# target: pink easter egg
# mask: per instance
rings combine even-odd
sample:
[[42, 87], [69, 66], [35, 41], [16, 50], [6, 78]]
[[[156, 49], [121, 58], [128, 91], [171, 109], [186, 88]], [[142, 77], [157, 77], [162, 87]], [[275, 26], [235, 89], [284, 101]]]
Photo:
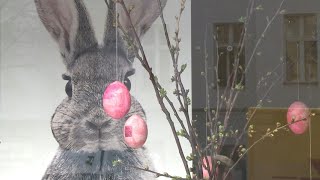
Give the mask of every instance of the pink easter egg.
[[105, 112], [114, 119], [117, 120], [122, 118], [127, 114], [130, 109], [131, 105], [131, 97], [129, 91], [126, 86], [122, 83], [118, 81], [114, 81], [116, 82], [111, 83], [106, 89], [103, 96], [103, 107]]
[[[210, 177], [208, 170], [204, 167], [206, 166], [207, 168], [207, 163], [206, 158], [203, 158], [203, 162], [204, 166], [202, 167], [203, 177], [205, 179], [209, 179]], [[212, 161], [211, 156], [207, 156], [207, 159], [209, 163], [209, 168], [211, 171], [212, 167]]]
[[[290, 124], [289, 127], [294, 134], [302, 134], [308, 129], [310, 118], [310, 112], [308, 107], [303, 103], [299, 101], [295, 101], [297, 102], [292, 103], [288, 109], [287, 116], [287, 123]], [[295, 123], [293, 123], [295, 121], [299, 121]], [[291, 124], [292, 122], [293, 124]], [[302, 120], [304, 121], [301, 121]]]
[[145, 121], [138, 115], [133, 115], [127, 120], [123, 129], [125, 143], [130, 147], [133, 148], [139, 148], [143, 146], [146, 141], [148, 133], [147, 125]]

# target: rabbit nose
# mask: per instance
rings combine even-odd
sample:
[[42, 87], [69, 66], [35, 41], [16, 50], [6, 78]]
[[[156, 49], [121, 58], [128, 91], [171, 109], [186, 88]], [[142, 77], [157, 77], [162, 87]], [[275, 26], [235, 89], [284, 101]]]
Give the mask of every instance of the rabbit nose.
[[109, 122], [107, 121], [89, 121], [88, 119], [86, 123], [87, 127], [88, 127], [93, 130], [99, 130], [99, 131], [104, 128], [108, 126]]

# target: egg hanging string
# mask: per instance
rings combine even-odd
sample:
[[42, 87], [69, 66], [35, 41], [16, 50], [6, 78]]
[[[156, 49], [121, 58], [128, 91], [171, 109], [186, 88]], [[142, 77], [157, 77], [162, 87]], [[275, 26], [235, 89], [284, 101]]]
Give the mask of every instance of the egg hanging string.
[[297, 94], [297, 98], [299, 102], [300, 100], [300, 78], [299, 63], [298, 59], [299, 57], [299, 52], [297, 52], [297, 66], [296, 64], [297, 68], [296, 71], [297, 69], [297, 75], [298, 85], [297, 90], [298, 90]]
[[119, 56], [118, 58], [118, 17], [117, 19], [118, 15], [118, 5], [116, 2], [115, 5], [116, 10], [115, 17], [115, 22], [116, 30], [115, 28], [116, 38], [116, 80], [119, 81], [118, 66], [119, 65], [118, 60]]
[[310, 180], [312, 180], [312, 134], [311, 119], [309, 122], [309, 172]]
[[[309, 121], [309, 150], [309, 179], [312, 180], [312, 134], [311, 119]], [[297, 98], [299, 102], [300, 100], [300, 79], [299, 62], [298, 60], [299, 54], [297, 51], [297, 84], [298, 82], [297, 91]], [[310, 114], [309, 115], [310, 117]]]
[[[312, 119], [310, 119], [309, 122], [309, 179], [312, 180], [312, 128], [311, 123]], [[309, 116], [311, 115], [310, 113]], [[308, 94], [310, 94], [309, 92]]]
[[[309, 176], [310, 180], [312, 180], [312, 135], [311, 118], [309, 121]], [[299, 64], [297, 61], [297, 70], [298, 77], [297, 79], [298, 81], [297, 92], [298, 90], [297, 94], [297, 98], [299, 102], [300, 100], [300, 77]], [[298, 58], [298, 54], [297, 52], [297, 56]], [[309, 115], [310, 117], [310, 114]]]
[[[309, 176], [310, 180], [312, 180], [312, 137], [311, 122], [311, 118], [309, 121], [309, 149]], [[298, 83], [297, 90], [297, 98], [299, 102], [300, 100], [300, 77], [299, 64], [297, 59], [297, 75], [298, 74], [297, 78], [298, 82], [296, 83]], [[298, 52], [297, 54], [297, 58], [298, 58]], [[310, 114], [309, 115], [310, 117]]]

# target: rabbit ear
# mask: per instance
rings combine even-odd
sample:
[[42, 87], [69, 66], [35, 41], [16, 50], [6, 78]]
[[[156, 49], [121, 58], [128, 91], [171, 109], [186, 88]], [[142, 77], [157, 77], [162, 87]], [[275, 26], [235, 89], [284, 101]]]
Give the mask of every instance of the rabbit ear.
[[[160, 15], [161, 11], [165, 6], [168, 0], [123, 0], [125, 5], [128, 10], [130, 9], [130, 17], [133, 25], [139, 37], [140, 37], [149, 29], [152, 24]], [[118, 11], [120, 24], [128, 31], [129, 35], [133, 36], [133, 29], [131, 28], [131, 24], [129, 19], [125, 12], [124, 8], [119, 3], [117, 10]], [[160, 6], [161, 3], [161, 8]]]
[[110, 47], [110, 46], [114, 48], [117, 43], [120, 43], [121, 45], [119, 46], [120, 48], [123, 43], [119, 35], [118, 33], [117, 35], [116, 20], [115, 18], [116, 14], [116, 6], [114, 2], [114, 0], [106, 0], [107, 6], [108, 6], [108, 10], [106, 24], [105, 32], [104, 37], [104, 46], [106, 47]]
[[[61, 54], [65, 57], [66, 61], [73, 59], [87, 49], [97, 45], [97, 43], [92, 26], [91, 26], [89, 17], [85, 7], [82, 0], [35, 0], [36, 7], [40, 18], [45, 27], [59, 45]], [[66, 62], [67, 64], [72, 62]]]
[[[131, 9], [130, 13], [130, 17], [133, 25], [138, 36], [140, 37], [149, 29], [152, 24], [159, 16], [161, 12], [161, 8], [162, 10], [166, 4], [167, 0], [160, 0], [161, 5], [162, 7], [160, 8], [159, 0], [123, 0], [125, 5], [128, 10]], [[122, 26], [133, 39], [134, 33], [130, 21], [123, 7], [120, 3], [117, 3], [116, 7], [113, 14], [119, 15], [119, 21]], [[114, 16], [109, 13], [107, 20], [107, 26], [105, 34], [105, 45], [113, 41], [115, 41], [116, 37], [115, 28], [114, 21], [115, 23]], [[113, 0], [110, 0], [109, 8], [110, 10], [111, 3], [114, 7]]]
[[104, 44], [108, 44], [112, 42], [113, 40], [115, 43], [116, 37], [115, 39], [116, 34], [115, 21], [115, 2], [114, 4], [113, 0], [106, 0], [107, 5], [108, 9], [106, 24], [105, 32], [104, 37]]

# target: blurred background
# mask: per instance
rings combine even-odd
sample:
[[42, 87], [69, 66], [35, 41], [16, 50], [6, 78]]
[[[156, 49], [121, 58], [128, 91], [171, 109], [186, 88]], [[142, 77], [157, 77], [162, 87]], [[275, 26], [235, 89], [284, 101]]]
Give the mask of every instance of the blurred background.
[[[246, 124], [252, 125], [257, 132], [251, 139], [245, 130], [238, 144], [235, 138], [227, 138], [221, 153], [229, 157], [235, 146], [243, 145], [247, 149], [256, 142], [268, 129], [274, 129], [277, 123], [287, 124], [286, 115], [289, 107], [293, 102], [298, 101], [305, 103], [315, 115], [312, 119], [311, 129], [300, 135], [296, 135], [290, 131], [274, 134], [274, 138], [269, 138], [262, 141], [248, 152], [234, 169], [233, 179], [240, 180], [250, 180], [311, 179], [310, 174], [315, 179], [320, 178], [320, 145], [318, 140], [320, 124], [319, 109], [320, 98], [319, 93], [320, 65], [319, 60], [320, 54], [320, 1], [316, 0], [303, 1], [299, 0], [276, 0], [272, 1], [264, 0], [205, 0], [201, 1], [192, 1], [192, 88], [193, 92], [192, 96], [193, 118], [198, 120], [197, 127], [199, 131], [199, 136], [204, 146], [209, 142], [207, 138], [210, 134], [206, 124], [209, 120], [207, 112], [217, 111], [217, 103], [223, 104], [219, 110], [220, 114], [217, 120], [222, 122], [229, 109], [227, 104], [224, 100], [233, 89], [238, 95], [231, 111], [228, 125], [228, 129], [243, 131]], [[234, 87], [228, 85], [234, 74], [233, 71], [235, 59], [239, 59], [238, 72]], [[208, 83], [209, 91], [206, 91], [206, 83], [203, 73], [207, 69], [208, 75]], [[240, 82], [241, 71], [247, 69], [242, 82]], [[243, 43], [240, 43], [245, 28], [246, 32]], [[243, 51], [239, 53], [239, 43], [243, 46]], [[238, 153], [235, 153], [234, 161], [239, 159]], [[207, 52], [207, 66], [205, 62], [205, 52]], [[210, 111], [206, 103], [210, 100]], [[216, 75], [215, 68], [219, 70]], [[209, 97], [203, 95], [209, 93]]]

